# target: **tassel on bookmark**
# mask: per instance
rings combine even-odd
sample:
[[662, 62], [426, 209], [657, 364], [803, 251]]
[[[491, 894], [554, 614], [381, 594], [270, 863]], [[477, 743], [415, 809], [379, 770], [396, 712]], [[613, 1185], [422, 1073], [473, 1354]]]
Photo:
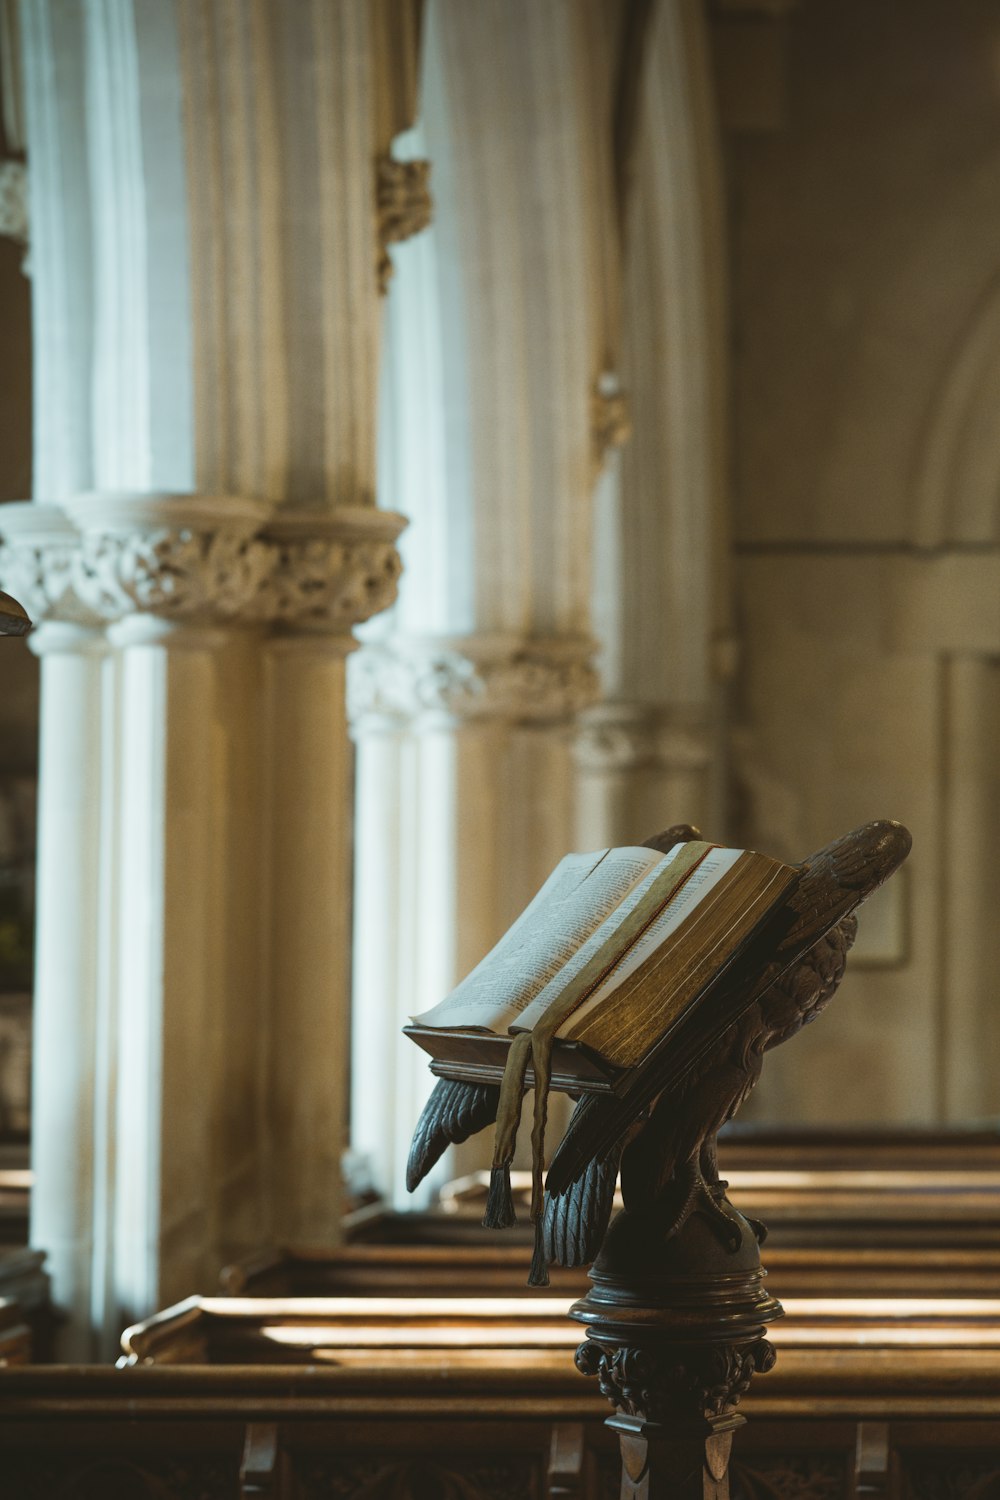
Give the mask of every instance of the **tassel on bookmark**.
[[535, 1220], [534, 1250], [527, 1284], [532, 1287], [547, 1287], [550, 1283], [548, 1268], [548, 1261], [544, 1242], [543, 1221], [541, 1216]]
[[483, 1221], [484, 1227], [495, 1229], [509, 1228], [516, 1223], [510, 1176], [524, 1092], [527, 1067], [530, 1059], [531, 1034], [525, 1033], [517, 1036], [510, 1046], [499, 1096], [494, 1151], [489, 1191]]
[[528, 1281], [529, 1287], [545, 1287], [549, 1285], [548, 1264], [543, 1226], [544, 1218], [544, 1156], [548, 1098], [551, 1070], [552, 1038], [550, 1030], [541, 1029], [532, 1034], [532, 1059], [535, 1091], [532, 1136], [532, 1179], [531, 1218], [534, 1224], [534, 1249]]
[[516, 1221], [510, 1178], [510, 1163], [499, 1166], [492, 1166], [489, 1191], [483, 1219], [483, 1226], [490, 1229], [505, 1229], [514, 1225]]

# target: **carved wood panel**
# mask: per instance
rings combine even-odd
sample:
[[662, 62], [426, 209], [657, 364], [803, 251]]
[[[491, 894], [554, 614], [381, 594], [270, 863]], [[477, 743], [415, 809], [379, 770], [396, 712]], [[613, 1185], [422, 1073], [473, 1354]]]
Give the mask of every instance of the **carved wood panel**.
[[293, 1500], [542, 1500], [541, 1479], [538, 1462], [516, 1455], [460, 1455], [441, 1462], [429, 1459], [348, 1457], [332, 1453], [294, 1464]]
[[[620, 1500], [620, 1470], [616, 1439], [600, 1422], [460, 1416], [419, 1420], [401, 1411], [393, 1418], [391, 1396], [381, 1420], [355, 1420], [332, 1410], [327, 1420], [288, 1417], [249, 1423], [239, 1417], [208, 1421], [192, 1399], [188, 1416], [156, 1420], [103, 1413], [89, 1420], [0, 1421], [0, 1500], [276, 1500]], [[941, 1415], [922, 1421], [868, 1423], [875, 1436], [863, 1443], [865, 1424], [843, 1419], [760, 1419], [736, 1434], [731, 1500], [1000, 1500], [1000, 1421], [951, 1420]]]
[[[844, 1500], [852, 1491], [845, 1455], [836, 1452], [755, 1454], [751, 1463], [735, 1462], [730, 1471], [730, 1500]], [[617, 1452], [601, 1453], [598, 1461], [595, 1500], [620, 1500], [620, 1462]]]
[[4, 1456], [0, 1473], [0, 1495], [15, 1500], [238, 1500], [237, 1466], [231, 1459], [205, 1454], [172, 1455], [154, 1454], [136, 1460], [123, 1456], [97, 1456], [80, 1450], [60, 1452], [51, 1458], [40, 1458], [37, 1453]]
[[760, 1454], [749, 1463], [735, 1462], [731, 1471], [731, 1500], [840, 1500], [849, 1493], [849, 1476], [844, 1455], [837, 1453], [798, 1453], [785, 1454]]
[[929, 1454], [917, 1450], [900, 1455], [900, 1500], [1000, 1500], [1000, 1449], [989, 1452], [946, 1451]]

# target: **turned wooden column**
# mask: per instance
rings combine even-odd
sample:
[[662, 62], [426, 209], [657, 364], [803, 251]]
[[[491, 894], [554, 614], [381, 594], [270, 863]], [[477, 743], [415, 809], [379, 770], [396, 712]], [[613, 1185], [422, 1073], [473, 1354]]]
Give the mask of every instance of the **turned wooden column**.
[[612, 1224], [591, 1274], [592, 1287], [586, 1297], [573, 1305], [570, 1315], [588, 1328], [575, 1360], [582, 1373], [597, 1377], [602, 1391], [616, 1408], [606, 1424], [618, 1433], [622, 1459], [621, 1500], [729, 1500], [729, 1457], [735, 1432], [746, 1422], [736, 1409], [754, 1374], [772, 1368], [776, 1354], [765, 1336], [766, 1325], [782, 1315], [781, 1305], [766, 1293], [757, 1241], [749, 1223], [737, 1215], [742, 1241], [734, 1253], [723, 1247], [704, 1218], [693, 1213], [676, 1237], [665, 1236], [665, 1220], [654, 1209], [647, 1213], [621, 1213]]

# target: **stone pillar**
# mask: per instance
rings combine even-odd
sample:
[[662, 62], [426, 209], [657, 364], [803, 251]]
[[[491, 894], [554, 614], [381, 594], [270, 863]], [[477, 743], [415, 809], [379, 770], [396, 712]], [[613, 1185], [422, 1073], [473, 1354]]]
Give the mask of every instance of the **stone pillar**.
[[692, 821], [718, 836], [726, 825], [722, 754], [727, 680], [735, 667], [727, 563], [725, 243], [721, 218], [721, 171], [704, 20], [698, 7], [665, 0], [652, 14], [638, 90], [633, 158], [623, 251], [622, 381], [628, 395], [633, 434], [598, 489], [594, 554], [594, 628], [601, 641], [602, 701], [585, 715], [578, 744], [580, 803], [579, 841], [583, 846], [634, 842], [673, 822]]
[[[340, 1166], [348, 1118], [349, 1002], [351, 942], [352, 774], [345, 705], [345, 664], [354, 645], [349, 626], [384, 609], [395, 597], [400, 562], [394, 544], [402, 519], [389, 513], [355, 508], [323, 519], [281, 513], [267, 532], [278, 553], [278, 580], [271, 603], [284, 627], [268, 641], [265, 654], [266, 866], [271, 927], [266, 960], [271, 1010], [267, 1086], [272, 1113], [267, 1143], [275, 1231], [284, 1242], [331, 1243], [340, 1233]], [[377, 931], [385, 933], [383, 913]]]
[[90, 1358], [91, 1286], [89, 1276], [75, 1273], [93, 1257], [95, 1169], [92, 1144], [95, 1126], [94, 1044], [99, 1024], [99, 997], [102, 963], [100, 920], [104, 750], [108, 728], [104, 712], [107, 647], [99, 622], [81, 607], [66, 607], [75, 531], [61, 511], [50, 506], [6, 505], [4, 512], [3, 576], [36, 622], [58, 609], [63, 616], [36, 627], [28, 642], [43, 662], [41, 716], [47, 728], [40, 745], [36, 906], [40, 911], [61, 913], [59, 941], [37, 946], [33, 1022], [33, 1114], [52, 1123], [33, 1143], [33, 1219], [39, 1243], [44, 1243], [53, 1280], [64, 1289], [64, 1304], [73, 1324], [85, 1333], [67, 1342], [67, 1357]]
[[[412, 1205], [402, 1181], [409, 1135], [431, 1081], [425, 1061], [399, 1031], [409, 1015], [433, 1005], [495, 942], [574, 841], [572, 725], [597, 690], [590, 620], [591, 499], [604, 444], [614, 433], [605, 396], [611, 318], [607, 290], [615, 242], [609, 98], [615, 48], [596, 45], [607, 8], [516, 0], [436, 0], [429, 6], [421, 92], [421, 130], [401, 148], [433, 161], [435, 214], [431, 233], [400, 249], [388, 315], [383, 468], [396, 502], [411, 518], [399, 606], [374, 628], [352, 666], [351, 700], [358, 763], [352, 1141], [379, 1191], [399, 1207]], [[479, 1140], [453, 1154], [424, 1189], [431, 1194], [442, 1174], [482, 1164], [490, 1142]]]
[[[579, 708], [593, 697], [595, 682], [587, 645], [554, 641], [517, 644], [485, 634], [456, 640], [394, 640], [387, 647], [367, 646], [352, 665], [351, 712], [358, 744], [352, 1141], [381, 1190], [400, 1207], [412, 1206], [401, 1179], [415, 1120], [432, 1082], [423, 1057], [400, 1032], [408, 1016], [433, 1005], [477, 962], [513, 920], [567, 848], [574, 820], [570, 726]], [[438, 1170], [431, 1192], [444, 1174], [477, 1166], [483, 1142], [463, 1148]]]
[[[34, 568], [44, 583], [37, 609], [44, 684], [38, 937], [34, 1243], [59, 1252], [55, 1296], [72, 1312], [67, 1356], [110, 1350], [124, 1321], [191, 1290], [210, 1290], [223, 1259], [275, 1235], [321, 1240], [337, 1233], [348, 1033], [346, 915], [350, 901], [350, 813], [343, 677], [352, 628], [395, 597], [401, 516], [375, 509], [375, 403], [386, 246], [427, 220], [426, 172], [393, 165], [390, 138], [412, 109], [416, 7], [350, 0], [332, 7], [127, 0], [81, 5], [27, 0], [24, 33], [36, 331], [35, 504], [5, 508], [0, 572], [13, 586]], [[67, 1069], [76, 1092], [54, 1108]]]

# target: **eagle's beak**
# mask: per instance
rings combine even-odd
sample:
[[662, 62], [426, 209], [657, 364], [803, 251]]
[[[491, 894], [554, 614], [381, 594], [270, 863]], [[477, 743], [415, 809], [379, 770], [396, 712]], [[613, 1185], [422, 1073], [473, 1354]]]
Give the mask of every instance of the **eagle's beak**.
[[9, 595], [0, 592], [0, 634], [4, 635], [23, 636], [30, 630], [32, 622], [28, 615], [21, 605]]

